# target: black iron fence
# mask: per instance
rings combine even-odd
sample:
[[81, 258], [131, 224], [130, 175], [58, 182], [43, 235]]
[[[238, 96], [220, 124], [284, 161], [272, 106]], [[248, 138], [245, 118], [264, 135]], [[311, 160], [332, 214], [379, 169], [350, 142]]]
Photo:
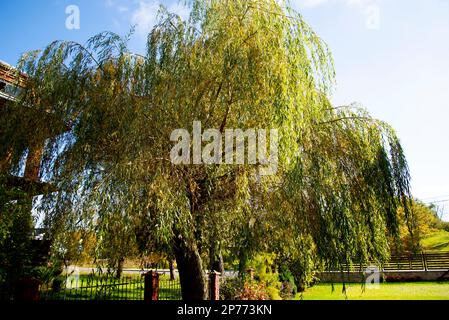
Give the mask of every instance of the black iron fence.
[[169, 276], [162, 275], [159, 279], [159, 288], [158, 299], [161, 300], [182, 300], [181, 289], [179, 278], [172, 279], [171, 280]]
[[[0, 301], [16, 300], [181, 300], [182, 296], [179, 275], [172, 278], [168, 272], [154, 271], [142, 274], [138, 273], [125, 275], [119, 278], [111, 274], [96, 273], [86, 274], [67, 274], [62, 277], [58, 277], [44, 283], [31, 278], [32, 283], [26, 283], [22, 291], [17, 285], [11, 286], [0, 285]], [[220, 277], [210, 275], [209, 273], [206, 277], [208, 299], [216, 299], [218, 296], [219, 288]]]
[[[40, 299], [43, 300], [144, 300], [145, 294], [145, 285], [144, 274], [125, 275], [119, 279], [111, 275], [84, 274], [84, 275], [67, 276], [62, 280], [56, 279], [46, 284], [40, 285]], [[181, 290], [179, 277], [171, 279], [170, 276], [162, 273], [159, 278], [158, 286], [159, 288], [158, 300], [181, 300]]]
[[88, 275], [70, 276], [63, 280], [55, 279], [49, 283], [41, 285], [40, 290], [40, 299], [43, 300], [143, 300], [144, 288], [144, 283], [143, 279], [140, 275], [132, 276], [125, 276], [118, 279], [112, 276], [100, 276], [93, 274]]

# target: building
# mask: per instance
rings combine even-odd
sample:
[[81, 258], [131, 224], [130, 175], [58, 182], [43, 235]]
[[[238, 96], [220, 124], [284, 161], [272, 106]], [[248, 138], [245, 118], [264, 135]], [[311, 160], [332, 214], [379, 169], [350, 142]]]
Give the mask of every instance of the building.
[[[6, 175], [7, 185], [20, 188], [31, 195], [38, 195], [43, 193], [48, 189], [49, 185], [39, 180], [40, 164], [45, 143], [45, 138], [42, 141], [30, 143], [24, 146], [28, 151], [25, 161], [25, 169], [23, 177], [8, 175], [12, 164], [12, 146], [4, 145], [0, 146], [0, 174]], [[27, 81], [27, 77], [24, 73], [19, 73], [17, 69], [6, 63], [0, 60], [0, 116], [4, 119], [19, 119], [15, 116], [19, 111], [21, 117], [25, 114], [29, 117], [48, 117], [49, 115], [36, 112], [33, 108], [22, 106], [18, 106], [14, 103], [21, 91], [25, 86]], [[5, 132], [0, 127], [0, 141], [9, 141], [4, 137]], [[29, 128], [23, 127], [24, 130], [36, 130], [30, 126]], [[24, 121], [23, 126], [30, 125]]]

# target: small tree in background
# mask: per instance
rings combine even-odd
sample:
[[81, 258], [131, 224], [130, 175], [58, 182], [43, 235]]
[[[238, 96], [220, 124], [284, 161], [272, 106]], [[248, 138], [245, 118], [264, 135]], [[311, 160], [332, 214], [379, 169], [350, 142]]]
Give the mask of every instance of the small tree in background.
[[[0, 184], [0, 286], [4, 285], [11, 286], [24, 276], [31, 273], [31, 243], [33, 227], [33, 222], [30, 214], [31, 208], [26, 195], [21, 191], [17, 189], [5, 189], [3, 181]], [[2, 181], [4, 177], [0, 176]]]

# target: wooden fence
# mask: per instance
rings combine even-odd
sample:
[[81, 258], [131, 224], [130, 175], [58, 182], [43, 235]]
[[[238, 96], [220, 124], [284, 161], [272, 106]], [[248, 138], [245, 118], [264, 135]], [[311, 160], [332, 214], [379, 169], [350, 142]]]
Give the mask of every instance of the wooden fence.
[[[437, 253], [425, 252], [414, 254], [409, 253], [405, 254], [391, 256], [390, 260], [382, 266], [378, 268], [387, 271], [401, 271], [405, 270], [416, 271], [424, 271], [445, 270], [449, 270], [449, 252]], [[356, 264], [350, 267], [344, 266], [343, 270], [356, 271], [363, 271], [370, 266], [365, 264]], [[336, 270], [328, 270], [331, 271], [338, 271]]]
[[383, 266], [383, 270], [422, 270], [426, 271], [433, 270], [449, 270], [449, 252], [445, 253], [429, 253], [423, 252], [419, 254], [414, 254], [396, 255], [392, 256], [389, 262]]

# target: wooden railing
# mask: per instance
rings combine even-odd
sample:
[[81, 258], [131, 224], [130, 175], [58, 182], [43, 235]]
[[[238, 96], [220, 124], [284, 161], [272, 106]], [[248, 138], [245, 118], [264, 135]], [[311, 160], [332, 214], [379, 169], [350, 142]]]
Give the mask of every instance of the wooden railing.
[[[386, 271], [394, 271], [409, 270], [420, 271], [445, 270], [449, 270], [449, 252], [431, 253], [433, 252], [421, 252], [423, 253], [411, 254], [392, 255], [390, 259], [387, 263], [379, 268]], [[342, 269], [353, 271], [363, 271], [370, 266], [366, 264], [355, 264], [349, 268], [345, 267]]]

